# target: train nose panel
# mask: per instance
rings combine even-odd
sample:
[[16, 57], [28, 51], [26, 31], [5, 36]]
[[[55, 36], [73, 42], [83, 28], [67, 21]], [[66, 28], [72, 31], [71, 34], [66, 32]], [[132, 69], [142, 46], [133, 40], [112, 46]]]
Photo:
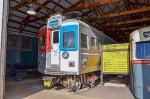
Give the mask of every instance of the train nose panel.
[[72, 75], [75, 74], [74, 72], [76, 72], [76, 74], [78, 74], [79, 64], [79, 48], [78, 50], [79, 46], [79, 24], [77, 23], [72, 23], [74, 24], [65, 25], [60, 27], [60, 67], [61, 65], [60, 70], [63, 71], [72, 73]]

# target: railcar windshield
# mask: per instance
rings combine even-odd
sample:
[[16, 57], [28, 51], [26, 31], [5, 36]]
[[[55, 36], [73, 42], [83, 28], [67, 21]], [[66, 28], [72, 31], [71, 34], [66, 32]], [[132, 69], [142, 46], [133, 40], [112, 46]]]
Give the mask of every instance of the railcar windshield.
[[42, 36], [41, 36], [39, 40], [40, 46], [39, 45], [40, 49], [45, 49], [45, 35], [44, 35]]
[[63, 47], [66, 48], [75, 48], [75, 42], [76, 44], [75, 39], [75, 32], [74, 31], [70, 31], [68, 32], [64, 32], [63, 35]]
[[139, 59], [150, 59], [150, 42], [137, 42], [136, 45], [136, 57]]

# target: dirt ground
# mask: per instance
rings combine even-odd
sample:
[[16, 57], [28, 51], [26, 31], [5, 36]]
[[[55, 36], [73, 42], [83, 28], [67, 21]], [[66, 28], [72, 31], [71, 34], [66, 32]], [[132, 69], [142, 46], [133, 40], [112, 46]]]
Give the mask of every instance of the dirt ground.
[[[21, 81], [18, 82], [14, 81], [10, 81], [6, 83], [6, 95], [5, 99], [134, 99], [133, 95], [132, 94], [129, 89], [125, 86], [119, 85], [115, 86], [112, 84], [107, 84], [107, 86], [99, 85], [93, 88], [86, 88], [79, 91], [75, 93], [73, 92], [67, 92], [67, 90], [63, 89], [55, 90], [57, 89], [51, 89], [47, 90], [43, 87], [42, 82], [40, 79], [30, 79]], [[114, 86], [109, 86], [112, 85]]]

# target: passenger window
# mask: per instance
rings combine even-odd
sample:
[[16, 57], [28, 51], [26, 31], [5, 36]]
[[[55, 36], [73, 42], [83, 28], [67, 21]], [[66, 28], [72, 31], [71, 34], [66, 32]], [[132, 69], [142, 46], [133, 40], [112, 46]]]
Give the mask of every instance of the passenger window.
[[42, 36], [41, 36], [39, 40], [41, 41], [39, 41], [40, 43], [40, 49], [45, 49], [45, 35], [44, 35]]
[[87, 48], [87, 35], [83, 34], [81, 34], [81, 47], [83, 48]]
[[96, 46], [98, 50], [99, 48], [99, 42], [96, 38]]
[[31, 38], [27, 36], [22, 36], [21, 39], [21, 49], [24, 50], [31, 50]]
[[95, 46], [95, 38], [91, 37], [91, 46]]
[[20, 42], [19, 44], [20, 40], [19, 42], [20, 38], [19, 40], [20, 36], [16, 35], [10, 35], [9, 33], [8, 40], [8, 44], [7, 42], [8, 46], [8, 49], [18, 49], [19, 51], [20, 46]]
[[59, 43], [59, 31], [55, 31], [54, 33], [53, 31], [53, 43]]

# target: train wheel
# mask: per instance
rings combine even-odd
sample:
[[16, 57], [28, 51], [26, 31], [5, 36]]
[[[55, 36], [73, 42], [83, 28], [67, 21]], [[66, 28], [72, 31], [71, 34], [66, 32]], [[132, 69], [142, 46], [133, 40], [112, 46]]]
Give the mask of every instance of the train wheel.
[[91, 82], [89, 87], [91, 88], [95, 87], [95, 81]]
[[74, 85], [73, 91], [75, 92], [81, 89], [82, 85], [80, 80], [79, 80], [75, 82], [75, 87]]

